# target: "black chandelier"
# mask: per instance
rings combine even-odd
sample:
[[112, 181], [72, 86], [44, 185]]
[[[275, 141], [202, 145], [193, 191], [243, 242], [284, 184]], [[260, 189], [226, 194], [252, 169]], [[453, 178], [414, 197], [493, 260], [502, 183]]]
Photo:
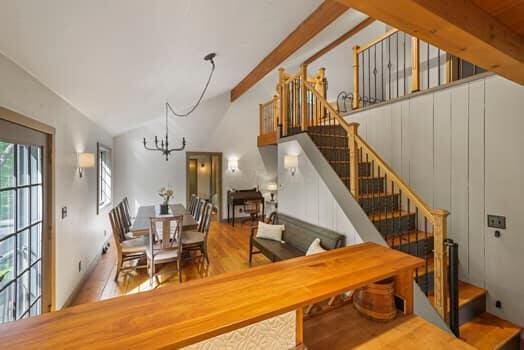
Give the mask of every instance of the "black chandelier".
[[170, 112], [174, 115], [178, 117], [186, 117], [190, 115], [198, 106], [201, 102], [209, 85], [213, 75], [215, 68], [215, 64], [214, 59], [217, 55], [214, 53], [210, 53], [204, 57], [204, 60], [210, 62], [212, 66], [208, 79], [200, 96], [195, 104], [191, 107], [189, 111], [185, 113], [176, 113], [169, 103], [170, 102], [166, 102], [165, 107], [166, 129], [165, 140], [161, 139], [159, 144], [158, 136], [155, 136], [154, 143], [154, 147], [148, 147], [145, 136], [143, 139], [143, 145], [146, 150], [155, 151], [159, 151], [165, 156], [165, 160], [168, 161], [171, 152], [180, 151], [184, 150], [186, 144], [185, 137], [182, 138], [182, 146], [178, 148], [169, 148], [168, 133], [168, 113]]

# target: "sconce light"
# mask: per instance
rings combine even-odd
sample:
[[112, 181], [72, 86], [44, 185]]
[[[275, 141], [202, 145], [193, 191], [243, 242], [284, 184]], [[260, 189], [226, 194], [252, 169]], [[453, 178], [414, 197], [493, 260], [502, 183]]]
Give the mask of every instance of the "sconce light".
[[234, 173], [237, 169], [238, 171], [238, 159], [234, 158], [230, 158], [229, 160], [228, 158], [228, 169], [232, 172]]
[[78, 165], [79, 173], [79, 177], [81, 178], [83, 177], [84, 169], [87, 168], [93, 168], [95, 165], [95, 154], [93, 153], [78, 153], [77, 156]]
[[273, 182], [271, 182], [267, 185], [267, 189], [270, 193], [271, 199], [271, 201], [274, 201], [274, 197], [275, 193], [276, 192], [278, 188], [277, 183]]
[[284, 158], [284, 168], [290, 170], [292, 176], [294, 176], [295, 173], [298, 166], [298, 156], [294, 155], [285, 155]]

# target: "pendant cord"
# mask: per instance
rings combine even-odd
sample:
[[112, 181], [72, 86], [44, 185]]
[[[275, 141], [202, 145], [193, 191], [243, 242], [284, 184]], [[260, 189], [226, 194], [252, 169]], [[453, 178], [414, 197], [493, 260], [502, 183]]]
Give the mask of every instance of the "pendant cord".
[[[201, 94], [195, 105], [187, 112], [185, 113], [178, 113], [173, 109], [169, 103], [170, 102], [166, 102], [166, 109], [169, 109], [175, 116], [180, 117], [186, 117], [192, 113], [198, 106], [201, 102], [207, 90], [210, 83], [215, 70], [215, 63], [213, 59], [210, 60], [210, 61], [212, 65], [211, 71], [207, 81], [205, 85], [204, 89]], [[167, 111], [166, 114], [167, 116]]]

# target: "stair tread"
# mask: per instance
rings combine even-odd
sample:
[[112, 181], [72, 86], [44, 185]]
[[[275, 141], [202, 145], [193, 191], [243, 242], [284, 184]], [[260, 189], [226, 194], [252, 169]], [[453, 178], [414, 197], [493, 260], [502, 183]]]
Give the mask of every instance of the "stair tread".
[[[465, 282], [459, 280], [459, 308], [475, 300], [480, 297], [484, 296], [488, 292], [484, 289]], [[431, 303], [434, 304], [434, 295], [429, 295], [428, 297]]]
[[[387, 242], [390, 243], [390, 241], [395, 241], [393, 242], [396, 247], [399, 243], [399, 237], [402, 242], [402, 244], [407, 244], [412, 243], [414, 244], [418, 237], [418, 241], [426, 239], [426, 233], [422, 231], [418, 231], [414, 230], [416, 231], [411, 231], [399, 234], [389, 234], [385, 237]], [[427, 237], [428, 239], [433, 237], [433, 233], [431, 232], [427, 232]]]
[[369, 214], [368, 217], [369, 217], [371, 221], [377, 221], [387, 219], [397, 218], [416, 214], [414, 212], [410, 212], [403, 210], [393, 210], [391, 211], [387, 211]]
[[520, 327], [487, 312], [484, 312], [471, 321], [466, 323], [460, 327], [460, 338], [469, 344], [481, 350], [488, 349], [499, 349], [515, 337], [520, 335], [521, 329]]
[[378, 198], [394, 196], [398, 196], [400, 194], [398, 193], [393, 193], [379, 192], [375, 192], [373, 193], [369, 193], [359, 194], [359, 199]]

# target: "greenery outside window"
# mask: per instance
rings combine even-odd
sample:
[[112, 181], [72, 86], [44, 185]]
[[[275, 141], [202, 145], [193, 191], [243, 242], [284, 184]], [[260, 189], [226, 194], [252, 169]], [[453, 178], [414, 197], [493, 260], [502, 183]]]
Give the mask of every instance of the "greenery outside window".
[[112, 202], [112, 153], [111, 148], [105, 146], [97, 142], [97, 215], [103, 207], [109, 206]]

